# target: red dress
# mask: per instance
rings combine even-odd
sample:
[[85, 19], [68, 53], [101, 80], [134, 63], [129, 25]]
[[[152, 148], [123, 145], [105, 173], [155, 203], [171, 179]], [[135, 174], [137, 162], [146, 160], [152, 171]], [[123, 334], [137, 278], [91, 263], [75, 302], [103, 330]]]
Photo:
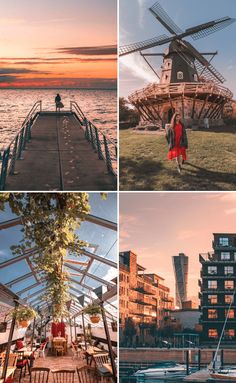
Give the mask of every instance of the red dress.
[[180, 143], [183, 132], [183, 128], [181, 124], [179, 123], [180, 124], [176, 124], [174, 128], [175, 134], [175, 146], [171, 149], [169, 150], [168, 155], [168, 159], [171, 160], [182, 155], [183, 160], [186, 161], [186, 148], [180, 146]]

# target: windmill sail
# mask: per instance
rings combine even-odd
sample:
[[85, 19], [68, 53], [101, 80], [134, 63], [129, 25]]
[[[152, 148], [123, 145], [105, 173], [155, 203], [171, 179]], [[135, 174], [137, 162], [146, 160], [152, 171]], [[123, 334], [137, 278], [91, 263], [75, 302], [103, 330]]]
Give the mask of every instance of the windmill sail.
[[182, 50], [182, 54], [186, 53], [186, 52], [190, 54], [191, 56], [195, 58], [195, 62], [194, 62], [199, 75], [204, 72], [204, 75], [205, 79], [218, 83], [222, 83], [226, 80], [225, 79], [221, 74], [204, 56], [192, 46], [189, 42], [183, 41], [179, 41], [180, 46], [181, 44]]
[[135, 52], [150, 48], [154, 47], [158, 45], [161, 45], [169, 42], [170, 40], [167, 35], [162, 35], [160, 36], [154, 37], [154, 38], [146, 40], [142, 42], [139, 42], [123, 46], [120, 47], [119, 52], [120, 56], [121, 56]]
[[206, 23], [199, 26], [197, 26], [202, 28], [194, 34], [194, 29], [196, 28], [190, 28], [185, 31], [187, 33], [191, 34], [191, 37], [195, 40], [206, 37], [207, 36], [225, 28], [235, 22], [235, 19], [228, 17], [223, 17], [225, 18], [218, 19], [212, 22]]
[[183, 33], [183, 32], [175, 23], [169, 16], [166, 12], [158, 2], [156, 2], [149, 10], [160, 23], [172, 34], [177, 35]]

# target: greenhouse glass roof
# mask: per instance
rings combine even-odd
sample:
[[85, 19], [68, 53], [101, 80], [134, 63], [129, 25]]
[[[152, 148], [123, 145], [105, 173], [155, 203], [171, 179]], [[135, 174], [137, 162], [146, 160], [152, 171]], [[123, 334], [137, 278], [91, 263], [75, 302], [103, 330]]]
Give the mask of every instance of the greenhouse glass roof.
[[[95, 289], [104, 286], [104, 297], [105, 301], [104, 306], [110, 320], [117, 317], [117, 284], [117, 234], [116, 230], [117, 222], [117, 206], [115, 193], [107, 193], [107, 200], [102, 200], [100, 193], [89, 193], [90, 213], [80, 227], [76, 232], [80, 239], [87, 242], [87, 245], [81, 249], [81, 253], [76, 255], [71, 254], [65, 256], [63, 264], [63, 268], [69, 275], [69, 280], [68, 282], [70, 299], [68, 306], [70, 313], [80, 321], [78, 314], [82, 310], [81, 301], [81, 297], [84, 297], [84, 306], [90, 302], [98, 299], [96, 293]], [[19, 244], [23, 236], [21, 218], [12, 213], [10, 207], [6, 204], [5, 211], [0, 211], [0, 279], [1, 283], [18, 296], [24, 303], [33, 307], [46, 313], [50, 312], [50, 303], [42, 301], [42, 295], [45, 294], [47, 288], [45, 274], [38, 269], [35, 261], [40, 255], [40, 251], [35, 247], [27, 249], [23, 255], [14, 255], [12, 251], [11, 247]], [[5, 314], [2, 308], [0, 315]]]

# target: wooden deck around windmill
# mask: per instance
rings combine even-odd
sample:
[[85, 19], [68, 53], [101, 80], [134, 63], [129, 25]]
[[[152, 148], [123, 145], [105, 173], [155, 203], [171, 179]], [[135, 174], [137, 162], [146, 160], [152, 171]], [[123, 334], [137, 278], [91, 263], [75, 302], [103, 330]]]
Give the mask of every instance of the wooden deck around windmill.
[[[17, 161], [14, 175], [8, 176], [5, 190], [19, 191], [32, 190], [65, 190], [70, 191], [81, 190], [115, 190], [114, 177], [108, 173], [106, 165], [103, 160], [99, 160], [97, 155], [89, 143], [85, 138], [84, 131], [73, 113], [40, 112], [34, 124], [32, 131], [32, 138], [23, 154], [23, 158]], [[66, 115], [68, 124], [62, 123]]]

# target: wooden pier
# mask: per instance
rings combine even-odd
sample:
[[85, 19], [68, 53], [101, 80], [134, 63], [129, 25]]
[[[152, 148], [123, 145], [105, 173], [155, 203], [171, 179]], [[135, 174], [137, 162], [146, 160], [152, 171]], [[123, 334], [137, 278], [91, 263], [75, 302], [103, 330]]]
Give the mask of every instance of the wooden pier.
[[108, 140], [91, 122], [87, 120], [77, 105], [76, 111], [59, 112], [61, 113], [42, 111], [40, 105], [40, 111], [30, 116], [25, 125], [25, 129], [20, 132], [8, 150], [8, 154], [5, 149], [2, 155], [1, 190], [16, 191], [31, 191], [64, 190], [68, 191], [107, 190], [116, 190], [116, 176], [113, 167], [111, 151]]

